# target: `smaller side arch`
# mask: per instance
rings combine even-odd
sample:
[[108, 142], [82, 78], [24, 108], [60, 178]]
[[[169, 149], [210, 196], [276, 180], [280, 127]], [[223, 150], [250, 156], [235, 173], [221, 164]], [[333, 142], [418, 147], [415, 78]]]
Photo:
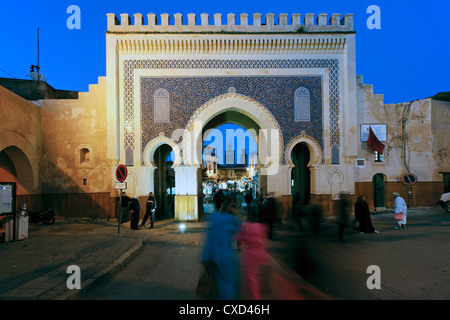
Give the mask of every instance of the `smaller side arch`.
[[[40, 192], [40, 181], [39, 177], [40, 173], [40, 158], [38, 149], [34, 146], [23, 136], [13, 131], [3, 131], [0, 141], [0, 151], [7, 149], [14, 153], [8, 155], [15, 163], [19, 167], [26, 168], [17, 173], [22, 177], [18, 177], [19, 180], [27, 181], [24, 184], [27, 193], [31, 194]], [[22, 192], [19, 189], [18, 192]]]
[[327, 179], [331, 189], [330, 190], [332, 200], [337, 200], [340, 198], [340, 194], [342, 190], [342, 185], [344, 180], [344, 176], [342, 172], [336, 169], [329, 172]]
[[170, 138], [166, 137], [162, 133], [157, 137], [148, 142], [144, 149], [143, 156], [143, 162], [144, 166], [157, 167], [153, 160], [153, 156], [155, 152], [158, 147], [164, 144], [168, 144], [172, 149], [175, 155], [175, 159], [172, 168], [181, 165], [182, 161], [181, 150], [178, 144]]
[[310, 152], [310, 160], [308, 164], [308, 168], [309, 167], [315, 166], [320, 164], [322, 160], [322, 151], [320, 146], [318, 142], [313, 138], [307, 135], [302, 131], [300, 135], [292, 139], [288, 144], [285, 149], [285, 162], [292, 167], [295, 165], [292, 162], [291, 157], [292, 151], [297, 144], [303, 142], [308, 148]]

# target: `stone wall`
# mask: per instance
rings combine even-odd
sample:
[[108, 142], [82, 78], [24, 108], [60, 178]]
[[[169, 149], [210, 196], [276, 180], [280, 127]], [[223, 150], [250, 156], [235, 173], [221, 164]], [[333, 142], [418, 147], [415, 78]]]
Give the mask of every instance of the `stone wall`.
[[22, 79], [0, 78], [0, 85], [22, 97], [27, 100], [52, 99], [78, 99], [78, 91], [60, 90], [56, 89], [51, 86], [47, 83], [43, 81], [30, 80]]
[[43, 148], [41, 166], [41, 174], [42, 192], [45, 196], [46, 205], [55, 207], [60, 214], [67, 216], [79, 215], [84, 216], [96, 215], [102, 217], [115, 215], [115, 206], [113, 197], [117, 195], [113, 188], [112, 165], [107, 159], [106, 154], [107, 125], [106, 120], [106, 78], [100, 76], [98, 84], [89, 86], [89, 92], [82, 92], [76, 100], [61, 99], [57, 100], [47, 99], [38, 101], [42, 111], [42, 128]]

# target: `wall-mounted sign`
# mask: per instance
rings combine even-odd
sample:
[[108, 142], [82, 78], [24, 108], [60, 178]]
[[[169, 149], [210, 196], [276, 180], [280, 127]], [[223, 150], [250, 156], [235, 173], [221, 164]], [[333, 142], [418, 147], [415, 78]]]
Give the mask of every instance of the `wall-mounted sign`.
[[373, 129], [372, 130], [375, 135], [378, 139], [379, 141], [386, 142], [387, 140], [386, 124], [372, 124], [370, 125], [361, 125], [361, 141], [364, 142], [368, 141], [369, 135], [369, 127]]
[[125, 165], [121, 164], [117, 167], [116, 172], [116, 178], [119, 182], [123, 182], [126, 179], [127, 175], [127, 167]]
[[0, 182], [0, 215], [6, 215], [13, 214], [15, 210], [16, 186], [14, 182], [6, 183], [8, 182]]
[[127, 188], [127, 182], [115, 182], [115, 190], [126, 190]]
[[356, 167], [364, 168], [366, 164], [365, 161], [365, 159], [356, 159]]
[[414, 174], [410, 173], [406, 174], [402, 177], [402, 182], [406, 185], [412, 185], [416, 183], [417, 182], [417, 178]]

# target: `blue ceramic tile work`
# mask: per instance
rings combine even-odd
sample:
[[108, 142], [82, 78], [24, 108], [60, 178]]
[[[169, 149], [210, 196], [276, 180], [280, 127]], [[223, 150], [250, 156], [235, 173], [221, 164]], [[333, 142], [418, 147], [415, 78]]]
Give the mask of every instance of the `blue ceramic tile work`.
[[[175, 78], [155, 77], [141, 79], [142, 135], [142, 150], [149, 141], [157, 136], [161, 132], [170, 137], [175, 129], [184, 128], [195, 110], [213, 98], [226, 93], [230, 87], [234, 87], [237, 93], [251, 98], [263, 105], [272, 113], [279, 124], [286, 144], [293, 138], [299, 135], [302, 130], [322, 144], [322, 99], [321, 95], [322, 89], [321, 76], [308, 76], [294, 77], [280, 76], [272, 77], [264, 76], [262, 77], [179, 77]], [[311, 103], [311, 122], [294, 122], [294, 91], [300, 87], [305, 87], [310, 91]], [[153, 108], [155, 91], [161, 88], [167, 89], [170, 95], [171, 119], [170, 123], [154, 123], [154, 115]]]
[[[301, 130], [305, 130], [307, 134], [313, 137], [323, 146], [322, 127], [317, 127], [311, 123], [294, 123], [293, 100], [293, 92], [298, 87], [283, 87], [280, 83], [284, 82], [291, 86], [295, 86], [303, 81], [305, 87], [315, 92], [311, 99], [312, 112], [311, 117], [312, 121], [318, 121], [317, 114], [317, 108], [321, 108], [320, 82], [318, 77], [261, 77], [251, 80], [251, 77], [215, 77], [213, 81], [208, 78], [172, 78], [172, 81], [178, 81], [178, 89], [170, 85], [171, 99], [171, 118], [176, 119], [176, 128], [185, 128], [179, 123], [186, 123], [196, 107], [201, 106], [201, 101], [209, 99], [226, 92], [230, 86], [236, 87], [238, 93], [250, 96], [261, 103], [272, 112], [282, 128], [285, 143], [289, 142], [289, 137], [298, 135]], [[124, 125], [129, 129], [124, 131], [124, 149], [130, 147], [134, 149], [134, 81], [134, 69], [241, 69], [245, 68], [266, 69], [314, 68], [328, 68], [330, 77], [329, 94], [330, 129], [330, 145], [340, 145], [339, 118], [339, 64], [337, 59], [295, 59], [277, 60], [273, 59], [263, 60], [229, 60], [209, 59], [161, 60], [127, 60], [123, 61], [124, 85]], [[148, 90], [157, 87], [143, 81], [141, 85], [143, 100], [143, 112], [142, 117], [143, 121], [152, 121], [152, 97]], [[144, 127], [143, 140], [143, 145], [162, 130], [169, 137], [171, 133], [169, 126], [175, 127], [175, 122], [171, 124], [157, 124], [146, 122]], [[190, 97], [191, 101], [174, 101], [179, 94], [174, 94], [183, 88], [188, 90], [180, 96], [186, 95]], [[182, 106], [189, 107], [189, 112], [177, 112]], [[287, 91], [293, 90], [289, 103]], [[264, 79], [264, 85], [256, 80], [257, 79]], [[170, 78], [160, 78], [160, 80], [170, 80]], [[193, 96], [191, 92], [195, 92], [197, 96]], [[280, 100], [279, 92], [284, 100]], [[206, 87], [205, 81], [210, 81]], [[144, 84], [149, 87], [144, 90]], [[288, 83], [292, 80], [296, 83]], [[207, 93], [203, 92], [207, 87]], [[202, 95], [197, 94], [202, 91]]]

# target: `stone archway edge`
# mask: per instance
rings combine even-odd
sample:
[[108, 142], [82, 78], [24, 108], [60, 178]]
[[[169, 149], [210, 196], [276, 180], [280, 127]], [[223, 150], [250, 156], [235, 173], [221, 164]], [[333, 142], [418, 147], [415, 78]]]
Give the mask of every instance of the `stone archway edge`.
[[303, 130], [300, 135], [290, 140], [288, 144], [285, 149], [284, 158], [286, 163], [291, 166], [295, 166], [294, 165], [291, 160], [291, 156], [293, 148], [299, 143], [304, 142], [307, 146], [310, 152], [311, 156], [310, 162], [308, 164], [309, 167], [318, 165], [322, 162], [323, 154], [320, 146], [318, 142], [313, 138], [308, 136]]
[[[181, 144], [181, 149], [187, 151], [183, 153], [183, 163], [189, 163], [188, 144], [189, 139], [189, 134], [194, 133], [194, 135], [201, 135], [202, 128], [212, 119], [216, 116], [228, 110], [234, 110], [240, 112], [256, 122], [261, 129], [276, 130], [278, 134], [278, 146], [277, 150], [278, 154], [278, 163], [281, 164], [283, 159], [283, 150], [284, 146], [283, 137], [280, 127], [276, 119], [267, 108], [257, 101], [247, 96], [233, 92], [229, 92], [218, 96], [208, 101], [198, 108], [191, 117], [185, 127]], [[198, 161], [200, 159], [198, 154], [195, 154], [190, 158]], [[194, 143], [194, 152], [198, 153], [200, 148]], [[198, 137], [194, 137], [194, 141], [198, 143]]]
[[143, 161], [144, 166], [156, 167], [154, 161], [152, 161], [154, 153], [158, 147], [164, 144], [168, 144], [172, 149], [175, 155], [175, 160], [173, 166], [174, 168], [182, 163], [182, 153], [179, 145], [174, 139], [167, 137], [161, 132], [158, 137], [155, 138], [148, 142], [144, 149], [142, 163]]

